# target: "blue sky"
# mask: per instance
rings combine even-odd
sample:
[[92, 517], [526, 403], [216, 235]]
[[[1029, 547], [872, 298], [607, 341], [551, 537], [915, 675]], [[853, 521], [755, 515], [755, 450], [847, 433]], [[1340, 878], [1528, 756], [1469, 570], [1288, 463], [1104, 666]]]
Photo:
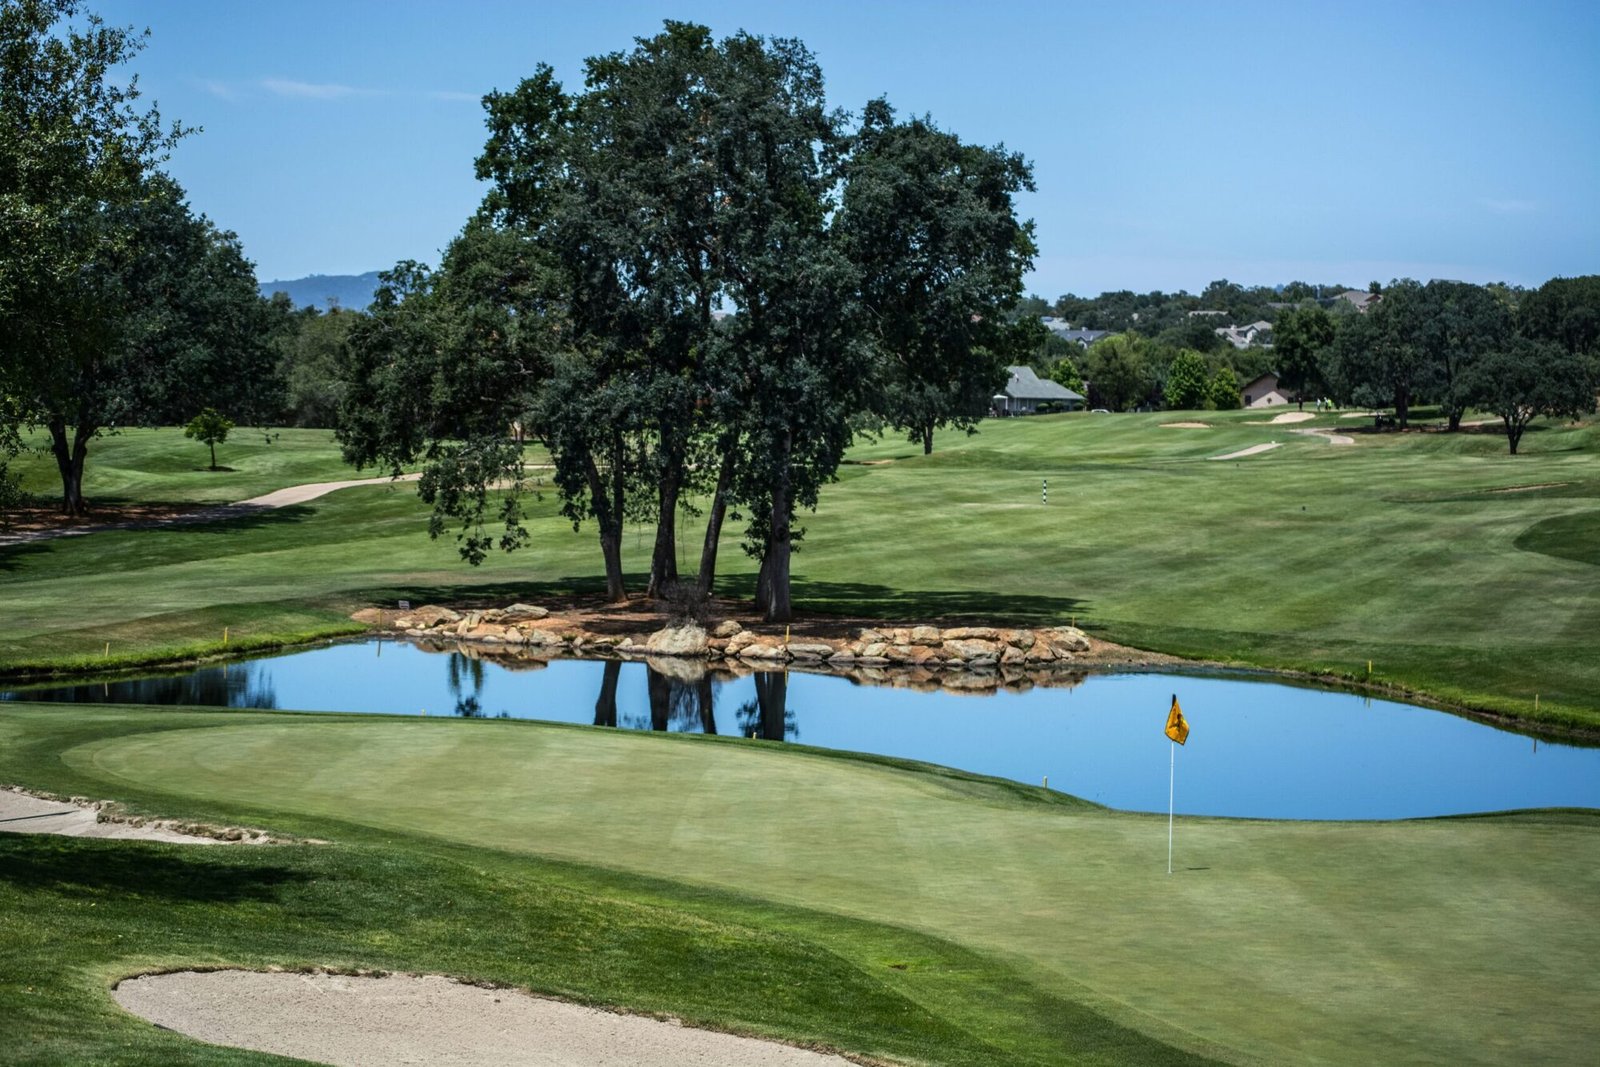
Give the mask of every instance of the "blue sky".
[[471, 167], [483, 141], [481, 94], [513, 86], [543, 60], [576, 88], [585, 56], [624, 48], [669, 18], [804, 40], [822, 63], [832, 103], [854, 111], [876, 94], [979, 143], [1002, 143], [1033, 161], [1038, 190], [1019, 205], [1037, 224], [1040, 253], [1028, 289], [1046, 297], [1121, 288], [1196, 291], [1219, 276], [1248, 284], [1301, 280], [1357, 284], [1403, 276], [1538, 284], [1552, 276], [1600, 272], [1600, 3], [1129, 3], [629, 3], [219, 2], [215, 0], [89, 0], [111, 23], [150, 27], [150, 45], [131, 66], [165, 115], [205, 128], [178, 148], [169, 165], [197, 208], [240, 235], [263, 280], [380, 269], [406, 257], [433, 262], [482, 196]]

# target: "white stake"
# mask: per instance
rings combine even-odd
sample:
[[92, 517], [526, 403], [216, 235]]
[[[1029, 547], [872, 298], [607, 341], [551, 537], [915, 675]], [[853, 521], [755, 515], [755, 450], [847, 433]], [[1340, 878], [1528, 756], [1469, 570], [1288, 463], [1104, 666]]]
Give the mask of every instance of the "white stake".
[[1176, 744], [1169, 741], [1169, 747], [1171, 751], [1171, 757], [1169, 763], [1169, 837], [1168, 874], [1172, 874], [1173, 834], [1173, 819], [1175, 787], [1175, 758]]

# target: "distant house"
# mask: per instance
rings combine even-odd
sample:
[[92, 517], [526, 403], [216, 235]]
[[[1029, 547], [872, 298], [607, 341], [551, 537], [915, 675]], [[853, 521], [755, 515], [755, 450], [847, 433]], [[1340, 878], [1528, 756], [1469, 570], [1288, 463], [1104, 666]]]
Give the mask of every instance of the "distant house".
[[997, 413], [1004, 415], [1023, 415], [1036, 413], [1042, 405], [1051, 405], [1060, 410], [1074, 410], [1081, 406], [1085, 398], [1078, 393], [1055, 382], [1038, 378], [1033, 369], [1027, 366], [1008, 366], [1009, 379], [1002, 392], [992, 397], [992, 406]]
[[1244, 326], [1231, 325], [1214, 329], [1215, 334], [1222, 337], [1236, 348], [1245, 348], [1259, 344], [1264, 345], [1269, 343], [1272, 325], [1264, 320], [1259, 320]]
[[1349, 302], [1360, 312], [1365, 312], [1373, 305], [1381, 301], [1381, 295], [1365, 291], [1350, 289], [1337, 294], [1336, 299], [1342, 299]]
[[1262, 408], [1289, 404], [1293, 401], [1289, 394], [1280, 386], [1279, 377], [1274, 373], [1268, 372], [1245, 384], [1241, 390], [1241, 400], [1243, 408]]
[[1041, 320], [1048, 330], [1056, 337], [1073, 342], [1085, 349], [1100, 339], [1109, 335], [1110, 331], [1072, 328], [1066, 320], [1045, 315]]
[[1205, 317], [1222, 316], [1228, 313], [1224, 310], [1199, 309], [1197, 310], [1191, 310], [1186, 313], [1188, 317], [1192, 318], [1197, 317]]

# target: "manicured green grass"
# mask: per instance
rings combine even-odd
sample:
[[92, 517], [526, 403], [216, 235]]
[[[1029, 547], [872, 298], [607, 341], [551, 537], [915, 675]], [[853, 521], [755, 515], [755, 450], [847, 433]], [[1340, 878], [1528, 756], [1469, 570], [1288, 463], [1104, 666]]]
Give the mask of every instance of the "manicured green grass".
[[[53, 1047], [52, 1063], [134, 1035], [93, 992], [112, 976], [145, 966], [194, 962], [439, 969], [927, 1062], [1159, 1062], [1189, 1051], [1236, 1062], [1587, 1063], [1600, 1033], [1591, 1005], [1600, 993], [1600, 927], [1591, 918], [1600, 883], [1600, 819], [1576, 811], [1364, 825], [1185, 819], [1178, 822], [1177, 874], [1164, 874], [1165, 820], [1105, 811], [1014, 785], [760, 744], [525, 724], [9, 705], [0, 707], [0, 780], [124, 798], [161, 813], [235, 820], [334, 839], [333, 847], [199, 854], [150, 846], [0, 841], [4, 975], [38, 975], [39, 1001], [13, 979], [0, 987], [0, 1005]], [[142, 1034], [147, 1050], [175, 1048], [171, 1035]]]
[[[208, 471], [209, 451], [203, 444], [184, 438], [179, 428], [129, 429], [91, 442], [85, 468], [84, 494], [92, 506], [125, 503], [220, 503], [240, 501], [289, 485], [350, 479], [379, 473], [358, 474], [342, 461], [330, 430], [236, 427], [218, 448], [219, 471]], [[18, 461], [16, 469], [23, 474], [22, 488], [44, 502], [59, 500], [61, 483], [52, 456], [31, 452]], [[48, 445], [48, 436], [34, 433], [27, 441], [39, 449]]]
[[[1452, 702], [1533, 718], [1564, 725], [1600, 729], [1600, 658], [1591, 653], [1600, 622], [1594, 531], [1600, 528], [1600, 427], [1537, 425], [1514, 458], [1495, 433], [1369, 434], [1366, 421], [1323, 415], [1297, 426], [1355, 433], [1354, 447], [1293, 434], [1257, 412], [1058, 416], [985, 422], [978, 436], [940, 435], [933, 456], [893, 438], [862, 446], [823, 497], [794, 565], [796, 602], [802, 608], [916, 619], [933, 617], [1079, 623], [1108, 639], [1152, 649], [1248, 664], [1366, 677]], [[98, 656], [128, 661], [220, 646], [222, 627], [257, 640], [340, 629], [350, 609], [377, 602], [489, 596], [526, 598], [601, 587], [593, 530], [574, 534], [549, 495], [534, 507], [534, 547], [472, 569], [459, 562], [450, 541], [430, 542], [412, 489], [402, 486], [351, 490], [266, 516], [208, 527], [104, 534], [0, 551], [7, 610], [0, 614], [0, 670], [31, 666], [92, 666]], [[723, 556], [723, 591], [749, 594], [753, 575], [731, 532]], [[103, 441], [101, 465], [132, 470], [152, 457], [113, 453], [139, 443], [132, 434]], [[625, 537], [624, 560], [637, 569], [649, 558], [649, 531], [638, 526]], [[1271, 440], [1282, 444], [1271, 452], [1221, 463], [1207, 459]], [[142, 490], [161, 497], [192, 470]], [[1167, 429], [1162, 422], [1211, 422], [1211, 429]], [[696, 548], [690, 521], [683, 553]], [[1051, 503], [1038, 502], [1047, 477]]]
[[[136, 709], [66, 709], [0, 704], [0, 781], [123, 797], [151, 811], [228, 820], [247, 819], [332, 840], [331, 845], [233, 849], [0, 836], [0, 1062], [33, 1064], [281, 1063], [269, 1056], [219, 1052], [121, 1014], [105, 992], [120, 977], [152, 969], [200, 966], [376, 968], [453, 974], [631, 1010], [674, 1014], [687, 1022], [825, 1045], [899, 1061], [944, 1064], [1200, 1064], [1202, 1041], [1179, 1034], [1181, 1048], [1149, 1035], [1151, 1019], [1132, 1029], [1091, 1008], [1077, 992], [1053, 995], [1011, 962], [920, 932], [914, 924], [861, 922], [832, 907], [810, 909], [772, 901], [737, 885], [723, 889], [548, 858], [520, 841], [482, 847], [454, 842], [438, 828], [469, 821], [480, 793], [447, 789], [435, 795], [439, 824], [399, 829], [363, 822], [360, 807], [326, 816], [296, 813], [294, 804], [269, 814], [247, 801], [183, 798], [184, 782], [120, 783], [73, 754], [119, 737], [131, 743], [312, 723], [279, 716]], [[380, 740], [396, 723], [344, 721]], [[312, 751], [302, 770], [313, 779], [333, 769]], [[992, 786], [964, 781], [980, 804]], [[450, 729], [433, 735], [448, 751]], [[524, 730], [514, 744], [543, 736]]]

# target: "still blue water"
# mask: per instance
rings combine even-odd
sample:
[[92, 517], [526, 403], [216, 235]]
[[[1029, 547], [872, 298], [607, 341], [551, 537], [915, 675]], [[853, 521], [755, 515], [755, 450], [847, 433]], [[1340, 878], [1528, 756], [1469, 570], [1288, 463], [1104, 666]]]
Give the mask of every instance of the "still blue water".
[[635, 662], [555, 660], [540, 669], [514, 669], [455, 653], [427, 652], [406, 643], [372, 641], [328, 646], [173, 676], [1, 693], [0, 699], [192, 704], [316, 711], [504, 717], [754, 737], [909, 758], [1037, 785], [1048, 775], [1050, 786], [1118, 809], [1165, 812], [1168, 800], [1169, 744], [1162, 732], [1171, 695], [1177, 693], [1193, 732], [1176, 754], [1176, 809], [1179, 813], [1293, 819], [1386, 819], [1550, 806], [1600, 807], [1600, 750], [1533, 740], [1441, 712], [1354, 695], [1243, 678], [1146, 673], [1091, 675], [1077, 687], [967, 695], [855, 684], [846, 678], [795, 672], [677, 681]]

